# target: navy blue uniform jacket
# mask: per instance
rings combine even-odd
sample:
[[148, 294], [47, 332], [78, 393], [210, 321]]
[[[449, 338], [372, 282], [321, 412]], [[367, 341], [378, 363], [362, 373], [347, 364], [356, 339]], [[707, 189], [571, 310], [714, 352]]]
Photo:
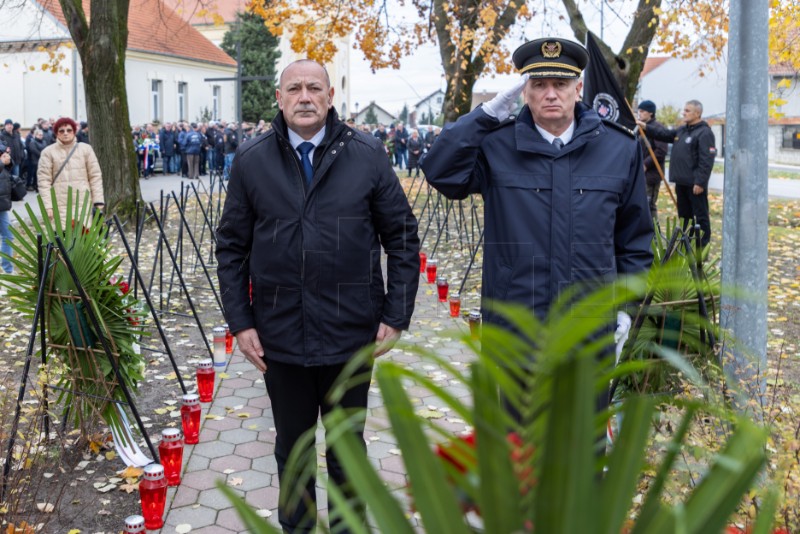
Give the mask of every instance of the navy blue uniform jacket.
[[632, 136], [603, 123], [594, 110], [579, 102], [575, 108], [576, 126], [573, 139], [559, 151], [544, 139], [535, 128], [527, 105], [517, 119], [499, 123], [479, 108], [446, 127], [423, 160], [422, 167], [429, 183], [448, 198], [461, 199], [472, 193], [480, 193], [485, 200], [484, 256], [482, 288], [484, 321], [503, 323], [492, 311], [492, 301], [507, 301], [527, 305], [541, 319], [562, 290], [576, 282], [611, 278], [617, 274], [638, 272], [648, 269], [652, 261], [651, 242], [653, 231], [646, 196], [641, 149]]
[[[380, 322], [401, 330], [409, 326], [419, 279], [419, 243], [416, 220], [379, 139], [345, 126], [331, 110], [327, 118], [325, 138], [315, 151], [313, 182], [307, 188], [299, 159], [288, 141], [286, 124], [281, 113], [275, 119], [272, 130], [238, 147], [234, 160], [223, 212], [217, 231], [218, 274], [225, 317], [233, 333], [255, 327], [268, 359], [305, 366], [341, 364], [362, 347], [374, 341]], [[387, 286], [382, 276], [381, 248], [387, 254]], [[248, 298], [248, 281], [252, 278], [253, 302]]]

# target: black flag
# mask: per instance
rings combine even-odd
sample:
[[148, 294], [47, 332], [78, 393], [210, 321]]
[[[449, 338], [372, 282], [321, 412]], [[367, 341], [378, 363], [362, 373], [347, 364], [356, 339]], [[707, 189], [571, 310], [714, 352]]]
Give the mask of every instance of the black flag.
[[600, 50], [592, 33], [588, 32], [586, 46], [589, 56], [589, 62], [584, 72], [584, 78], [583, 101], [589, 105], [604, 119], [615, 122], [631, 130], [636, 130], [635, 120], [627, 102]]

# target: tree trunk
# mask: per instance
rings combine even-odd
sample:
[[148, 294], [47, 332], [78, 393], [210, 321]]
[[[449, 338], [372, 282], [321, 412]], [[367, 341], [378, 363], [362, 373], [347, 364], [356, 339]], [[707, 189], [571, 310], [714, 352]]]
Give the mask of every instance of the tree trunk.
[[[483, 4], [476, 0], [461, 0], [458, 9], [454, 9], [446, 0], [434, 0], [431, 14], [436, 33], [447, 85], [442, 111], [445, 123], [455, 121], [459, 117], [471, 111], [473, 88], [476, 81], [486, 67], [487, 59], [492, 56], [500, 42], [516, 19], [519, 9], [516, 3], [510, 1], [499, 15], [492, 32], [480, 43], [464, 36], [473, 34], [480, 22], [476, 14]], [[462, 35], [458, 36], [460, 46], [454, 43], [450, 30], [454, 27], [460, 28]], [[460, 14], [459, 19], [454, 21], [450, 20], [454, 13]]]
[[[605, 42], [597, 38], [597, 42], [619, 85], [631, 105], [632, 104], [647, 55], [650, 46], [658, 28], [655, 11], [659, 9], [663, 0], [639, 0], [631, 26], [619, 54], [615, 54]], [[575, 0], [562, 0], [568, 15], [571, 27], [576, 38], [581, 44], [585, 44], [588, 30], [582, 14]]]
[[134, 213], [136, 202], [141, 198], [135, 152], [131, 135], [125, 76], [125, 63], [128, 33], [128, 20], [129, 0], [115, 0], [95, 1], [91, 3], [91, 25], [86, 19], [81, 0], [59, 0], [67, 20], [70, 32], [81, 59], [88, 119], [92, 132], [91, 139], [93, 148], [98, 158], [102, 172], [107, 213], [116, 213], [126, 219]]

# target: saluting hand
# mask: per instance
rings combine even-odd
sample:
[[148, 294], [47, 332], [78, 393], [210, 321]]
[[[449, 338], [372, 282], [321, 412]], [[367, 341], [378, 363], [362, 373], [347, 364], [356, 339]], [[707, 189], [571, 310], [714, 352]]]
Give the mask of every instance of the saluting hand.
[[247, 360], [251, 363], [262, 373], [267, 372], [267, 366], [263, 358], [264, 352], [257, 333], [256, 329], [250, 328], [236, 333], [235, 336], [237, 340], [238, 347], [245, 356]]
[[529, 78], [529, 74], [525, 74], [520, 79], [513, 87], [497, 94], [493, 99], [483, 104], [482, 108], [486, 114], [500, 121], [505, 120], [516, 108], [517, 104], [517, 100]]

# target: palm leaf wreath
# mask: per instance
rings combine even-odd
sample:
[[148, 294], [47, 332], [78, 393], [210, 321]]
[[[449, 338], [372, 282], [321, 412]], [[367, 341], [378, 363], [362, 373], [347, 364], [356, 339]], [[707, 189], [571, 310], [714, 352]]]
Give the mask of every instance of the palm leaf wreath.
[[[30, 205], [26, 205], [27, 218], [15, 211], [16, 225], [12, 229], [14, 240], [12, 244], [14, 273], [1, 275], [0, 282], [7, 290], [12, 305], [32, 320], [35, 313], [39, 285], [38, 258], [46, 256], [44, 250], [39, 250], [38, 235], [44, 248], [49, 243], [55, 244], [50, 263], [45, 270], [44, 294], [42, 318], [45, 322], [48, 349], [47, 372], [55, 374], [57, 402], [62, 408], [62, 417], [68, 417], [85, 437], [91, 426], [101, 417], [117, 436], [131, 436], [124, 423], [124, 412], [117, 402], [127, 402], [119, 380], [131, 393], [135, 393], [143, 375], [145, 363], [136, 342], [144, 332], [141, 324], [146, 314], [144, 308], [128, 291], [128, 285], [115, 275], [123, 259], [112, 251], [108, 230], [100, 213], [91, 208], [89, 195], [70, 189], [64, 211], [60, 212], [53, 192], [53, 218], [48, 217], [42, 198], [38, 198], [38, 215]], [[96, 332], [92, 326], [74, 280], [56, 244], [56, 236], [60, 237], [80, 283], [87, 295], [89, 305], [100, 323], [101, 332]], [[100, 342], [100, 335], [105, 337], [120, 371], [119, 379]]]

